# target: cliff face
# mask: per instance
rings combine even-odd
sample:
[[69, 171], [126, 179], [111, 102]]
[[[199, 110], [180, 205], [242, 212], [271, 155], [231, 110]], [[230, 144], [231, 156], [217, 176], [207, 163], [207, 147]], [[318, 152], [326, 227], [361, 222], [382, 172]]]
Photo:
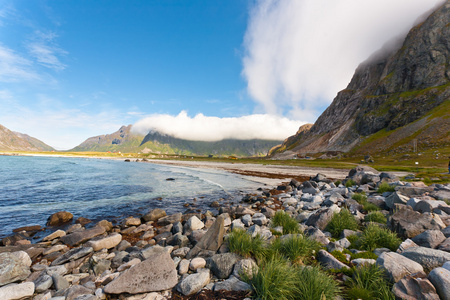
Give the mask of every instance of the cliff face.
[[[297, 140], [289, 155], [296, 153], [313, 153], [333, 151], [367, 151], [367, 137], [383, 130], [385, 137], [404, 131], [394, 139], [387, 139], [383, 141], [385, 147], [377, 147], [381, 151], [390, 149], [396, 144], [408, 143], [407, 134], [411, 134], [411, 125], [418, 131], [428, 130], [432, 127], [449, 127], [449, 113], [442, 115], [433, 110], [437, 108], [447, 109], [450, 96], [450, 73], [449, 62], [450, 40], [450, 1], [446, 1], [423, 22], [412, 28], [402, 43], [395, 47], [388, 45], [374, 54], [357, 68], [353, 77], [346, 89], [341, 91], [308, 132], [303, 133]], [[435, 137], [438, 142], [448, 142], [448, 130]], [[424, 118], [426, 119], [420, 127], [416, 123]], [[281, 150], [273, 154], [280, 155]]]
[[7, 128], [1, 125], [0, 126], [0, 150], [5, 151], [50, 151], [55, 150], [41, 141], [37, 139], [21, 133], [11, 131]]

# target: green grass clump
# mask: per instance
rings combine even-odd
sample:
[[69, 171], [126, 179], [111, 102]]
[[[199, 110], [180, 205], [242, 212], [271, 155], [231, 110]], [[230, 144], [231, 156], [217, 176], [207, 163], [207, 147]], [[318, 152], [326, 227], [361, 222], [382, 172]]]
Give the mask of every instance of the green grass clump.
[[374, 211], [376, 212], [372, 212], [365, 216], [364, 219], [365, 222], [374, 222], [379, 223], [386, 224], [387, 220], [384, 214], [378, 211]]
[[281, 226], [283, 227], [283, 234], [293, 234], [300, 233], [301, 229], [300, 231], [299, 223], [287, 213], [281, 210], [278, 210], [272, 219], [272, 227], [276, 227]]
[[347, 283], [348, 288], [347, 293], [347, 299], [383, 299], [390, 300], [396, 299], [391, 291], [392, 286], [386, 278], [385, 278], [383, 270], [379, 266], [375, 265], [369, 265], [365, 264], [357, 268], [356, 269], [352, 277]]
[[266, 250], [264, 240], [258, 235], [255, 237], [253, 237], [243, 229], [234, 229], [228, 237], [227, 241], [230, 251], [240, 255], [244, 257], [254, 257], [259, 260], [263, 258], [265, 254]]
[[354, 230], [358, 230], [358, 224], [356, 220], [349, 210], [347, 209], [342, 209], [339, 213], [335, 213], [330, 221], [327, 226], [326, 229], [328, 231], [332, 234], [333, 237], [338, 238], [343, 230], [346, 229]]
[[401, 242], [401, 239], [393, 232], [388, 229], [377, 226], [376, 224], [370, 223], [364, 230], [361, 236], [354, 242], [354, 246], [358, 249], [372, 251], [377, 248], [381, 248], [383, 247], [388, 248], [393, 251], [397, 249]]
[[292, 266], [288, 261], [278, 257], [275, 257], [263, 262], [259, 267], [259, 269], [250, 279], [244, 275], [244, 280], [251, 285], [254, 291], [256, 298], [264, 300], [289, 299], [293, 299], [297, 293], [298, 290], [296, 286], [297, 282], [297, 275], [296, 277]]
[[378, 206], [370, 202], [366, 201], [367, 202], [363, 203], [363, 210], [369, 212], [377, 211], [381, 210]]
[[393, 192], [395, 191], [395, 187], [390, 185], [388, 184], [390, 183], [384, 182], [380, 184], [377, 190], [377, 192], [381, 194], [385, 192]]
[[244, 278], [252, 287], [255, 294], [255, 298], [265, 300], [288, 299], [303, 299], [308, 300], [335, 299], [340, 293], [340, 289], [337, 284], [331, 276], [327, 274], [317, 267], [306, 267], [294, 265], [284, 259], [275, 257], [262, 263], [257, 273], [254, 273], [252, 279]]
[[322, 248], [320, 243], [301, 234], [296, 235], [292, 235], [288, 237], [276, 240], [271, 244], [270, 249], [271, 252], [278, 254], [294, 263], [309, 263], [313, 259], [317, 252]]
[[333, 277], [322, 271], [320, 268], [308, 266], [309, 267], [300, 267], [297, 273], [298, 282], [297, 280], [298, 295], [296, 295], [294, 299], [310, 300], [337, 299], [340, 293], [340, 289], [337, 283], [333, 278]]
[[332, 255], [341, 262], [345, 264], [348, 264], [349, 262], [346, 255], [342, 252], [337, 250], [335, 250], [330, 253]]
[[367, 195], [366, 197], [365, 193], [356, 193], [352, 195], [352, 199], [356, 200], [358, 203], [362, 204], [367, 201]]
[[375, 259], [375, 261], [378, 257], [375, 253], [368, 251], [364, 251], [366, 252], [352, 253], [351, 256], [351, 260], [358, 259], [358, 258], [369, 259]]
[[352, 186], [356, 185], [356, 182], [354, 180], [350, 179], [346, 181], [345, 185], [347, 188]]

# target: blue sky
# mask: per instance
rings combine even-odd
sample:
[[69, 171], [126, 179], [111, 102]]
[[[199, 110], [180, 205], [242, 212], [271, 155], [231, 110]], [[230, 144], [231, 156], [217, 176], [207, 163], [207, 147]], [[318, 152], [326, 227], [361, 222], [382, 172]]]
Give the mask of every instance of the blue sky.
[[[395, 5], [386, 0], [368, 1], [363, 6], [356, 0], [245, 1], [241, 0], [219, 1], [212, 0], [194, 1], [92, 1], [68, 0], [62, 1], [0, 0], [0, 123], [10, 129], [32, 135], [59, 149], [69, 149], [91, 136], [110, 133], [127, 124], [154, 124], [164, 119], [175, 128], [193, 128], [185, 138], [204, 139], [206, 135], [222, 136], [217, 132], [226, 127], [235, 128], [236, 137], [243, 132], [242, 124], [247, 124], [249, 133], [241, 138], [252, 137], [261, 132], [261, 137], [283, 139], [292, 134], [305, 122], [313, 122], [332, 100], [337, 91], [344, 89], [357, 65], [392, 36], [406, 31], [417, 17], [439, 1], [400, 0]], [[373, 26], [380, 14], [386, 19], [380, 26]], [[355, 22], [362, 22], [361, 29], [355, 30]], [[144, 132], [150, 129], [149, 125], [139, 127]], [[197, 136], [204, 128], [212, 131]], [[233, 130], [223, 137], [234, 136]], [[366, 21], [368, 13], [374, 17]]]

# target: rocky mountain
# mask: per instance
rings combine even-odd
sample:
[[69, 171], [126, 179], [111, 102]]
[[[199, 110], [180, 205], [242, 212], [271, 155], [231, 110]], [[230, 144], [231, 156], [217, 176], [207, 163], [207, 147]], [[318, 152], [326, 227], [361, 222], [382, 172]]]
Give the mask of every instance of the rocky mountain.
[[132, 125], [123, 126], [116, 132], [111, 134], [92, 137], [70, 151], [106, 151], [137, 152], [159, 154], [184, 155], [223, 155], [246, 156], [262, 156], [267, 154], [270, 149], [281, 141], [265, 140], [237, 140], [231, 139], [213, 142], [197, 141], [186, 140], [177, 138], [154, 131], [149, 132], [146, 136], [136, 134], [131, 131]]
[[271, 150], [272, 156], [285, 158], [300, 154], [330, 152], [373, 153], [412, 150], [413, 139], [420, 147], [445, 146], [450, 144], [450, 70], [449, 65], [450, 37], [450, 1], [448, 0], [422, 22], [413, 27], [401, 43], [390, 43], [374, 54], [357, 68], [353, 77], [346, 89], [340, 91], [332, 103], [309, 129], [301, 130], [295, 135], [289, 138], [281, 145]]
[[5, 127], [0, 124], [0, 150], [3, 151], [53, 151], [54, 149], [43, 142], [39, 140], [28, 135], [12, 131]]

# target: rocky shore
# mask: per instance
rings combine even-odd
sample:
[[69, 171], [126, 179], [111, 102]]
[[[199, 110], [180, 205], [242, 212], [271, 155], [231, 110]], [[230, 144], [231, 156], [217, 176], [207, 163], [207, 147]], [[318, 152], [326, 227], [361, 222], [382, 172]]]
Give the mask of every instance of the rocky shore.
[[[249, 279], [263, 267], [257, 257], [243, 256], [231, 251], [229, 240], [231, 233], [241, 229], [251, 236], [263, 239], [266, 244], [290, 237], [282, 227], [273, 225], [277, 211], [284, 211], [294, 219], [301, 235], [320, 244], [322, 248], [311, 257], [313, 264], [320, 265], [323, 272], [329, 272], [341, 288], [341, 297], [345, 297], [345, 282], [352, 279], [348, 271], [369, 264], [379, 265], [391, 283], [393, 295], [399, 299], [450, 299], [450, 207], [447, 203], [450, 198], [450, 185], [435, 184], [429, 187], [420, 182], [402, 182], [394, 174], [380, 173], [364, 166], [352, 169], [343, 182], [334, 182], [319, 174], [303, 182], [294, 180], [270, 189], [261, 189], [245, 196], [238, 206], [227, 207], [216, 201], [210, 205], [219, 208], [219, 213], [189, 211], [168, 215], [161, 209], [155, 209], [140, 216], [130, 216], [114, 227], [107, 219], [91, 225], [89, 220], [80, 217], [71, 225], [73, 216], [70, 212], [59, 212], [49, 217], [48, 224], [56, 229], [39, 243], [31, 243], [31, 236], [40, 230], [39, 226], [18, 228], [13, 236], [3, 238], [0, 250], [0, 299], [69, 300], [125, 299], [130, 300], [171, 299], [241, 299], [254, 297], [254, 287]], [[354, 249], [360, 239], [373, 226], [393, 231], [401, 240], [393, 248], [373, 247], [369, 250]], [[345, 228], [337, 231], [331, 225], [342, 213], [348, 211], [358, 224], [353, 230]], [[57, 229], [59, 224], [71, 224], [66, 230]], [[385, 220], [375, 219], [375, 212]], [[361, 258], [352, 258], [356, 253]]]

